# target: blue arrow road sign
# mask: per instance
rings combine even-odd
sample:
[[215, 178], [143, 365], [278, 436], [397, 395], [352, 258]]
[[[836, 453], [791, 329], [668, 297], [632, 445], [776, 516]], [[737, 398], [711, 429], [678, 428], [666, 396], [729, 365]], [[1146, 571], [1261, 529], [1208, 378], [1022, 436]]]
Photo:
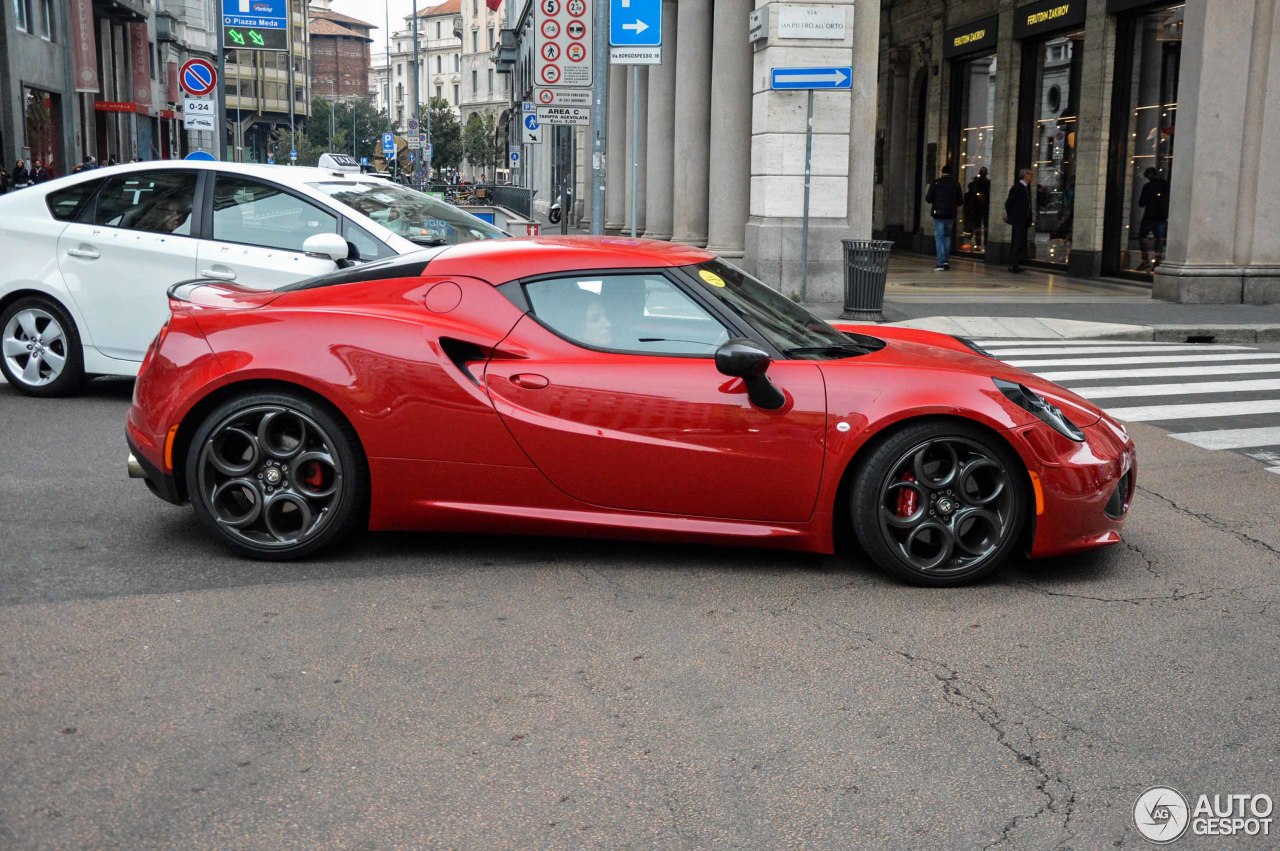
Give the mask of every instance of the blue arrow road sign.
[[223, 24], [228, 26], [263, 30], [270, 29], [288, 30], [288, 11], [291, 0], [222, 0]]
[[395, 148], [394, 135], [391, 133], [382, 133], [382, 147], [385, 152], [394, 152]]
[[822, 67], [776, 68], [771, 69], [771, 86], [773, 90], [845, 89], [851, 89], [853, 69], [850, 65], [840, 67]]
[[654, 47], [661, 46], [662, 14], [662, 0], [610, 0], [610, 46], [643, 46]]

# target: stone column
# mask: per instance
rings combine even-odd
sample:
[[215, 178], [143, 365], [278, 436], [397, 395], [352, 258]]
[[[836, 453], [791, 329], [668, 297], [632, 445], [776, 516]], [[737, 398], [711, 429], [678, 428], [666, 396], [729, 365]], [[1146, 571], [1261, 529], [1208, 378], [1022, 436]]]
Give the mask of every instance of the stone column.
[[891, 110], [886, 141], [887, 174], [885, 183], [890, 194], [886, 199], [886, 223], [887, 237], [895, 242], [904, 241], [906, 237], [910, 198], [906, 188], [912, 185], [911, 177], [908, 172], [909, 122], [912, 110], [912, 101], [910, 85], [910, 54], [907, 49], [899, 47], [892, 50], [889, 59], [892, 76]]
[[[855, 17], [853, 0], [825, 4], [844, 8], [846, 25], [843, 39], [777, 39], [779, 12], [771, 8], [769, 42], [753, 56], [752, 168], [749, 222], [746, 229], [745, 266], [766, 283], [786, 295], [812, 302], [839, 302], [843, 297], [842, 237], [870, 236], [873, 181], [879, 11], [860, 6]], [[805, 292], [801, 292], [802, 229], [807, 92], [771, 90], [770, 68], [842, 66], [853, 65], [853, 90], [816, 91], [814, 98], [812, 167], [807, 280]]]
[[673, 191], [675, 80], [675, 60], [677, 45], [677, 3], [673, 0], [662, 0], [663, 30], [662, 64], [650, 66], [647, 109], [646, 228], [644, 237], [667, 240], [671, 238], [673, 225], [672, 207]]
[[1176, 145], [1172, 173], [1167, 257], [1156, 269], [1153, 297], [1183, 303], [1262, 303], [1280, 300], [1280, 238], [1274, 201], [1280, 182], [1262, 160], [1262, 151], [1280, 117], [1280, 104], [1268, 85], [1275, 85], [1280, 63], [1272, 59], [1276, 48], [1276, 0], [1238, 0], [1229, 16], [1207, 0], [1187, 0], [1179, 85]]
[[627, 66], [610, 65], [608, 69], [608, 112], [606, 148], [606, 214], [604, 227], [606, 234], [617, 234], [622, 230], [625, 214], [626, 177], [629, 166], [626, 157], [626, 140], [624, 136], [624, 129], [629, 116], [627, 96]]
[[999, 12], [996, 89], [994, 103], [992, 158], [989, 173], [991, 184], [991, 203], [987, 244], [983, 259], [990, 264], [1007, 265], [1011, 254], [1011, 229], [1004, 221], [1004, 205], [1009, 191], [1018, 178], [1018, 170], [1030, 164], [1017, 162], [1017, 142], [1019, 99], [1019, 85], [1022, 66], [1021, 43], [1012, 39], [1014, 9], [1004, 8]]
[[[628, 99], [626, 127], [627, 132], [626, 149], [626, 179], [627, 183], [624, 234], [630, 235], [631, 197], [638, 187], [636, 198], [636, 232], [638, 237], [644, 233], [646, 216], [646, 158], [648, 70], [646, 66], [630, 66], [627, 83], [627, 94], [630, 99], [633, 88], [632, 81], [636, 81], [634, 88], [639, 105], [639, 110], [633, 110]], [[633, 130], [635, 134], [637, 163], [635, 187], [632, 183], [632, 155], [631, 142]], [[633, 127], [633, 119], [638, 113], [639, 123]]]
[[[673, 172], [673, 240], [697, 246], [706, 246], [707, 239], [710, 138], [710, 100], [711, 42], [713, 5], [711, 0], [682, 0], [678, 4], [679, 45], [676, 51], [675, 124], [674, 134], [676, 155]], [[734, 68], [739, 74], [743, 68]]]
[[1112, 79], [1114, 74], [1116, 43], [1116, 24], [1102, 3], [1088, 6], [1083, 47], [1084, 52], [1079, 100], [1076, 158], [1072, 177], [1075, 183], [1071, 248], [1068, 257], [1069, 274], [1093, 278], [1101, 274], [1104, 230], [1108, 148], [1110, 143]]
[[746, 223], [749, 216], [749, 195], [751, 171], [751, 136], [752, 80], [745, 70], [752, 66], [752, 48], [745, 35], [754, 0], [720, 0], [715, 3], [712, 55], [716, 58], [712, 69], [710, 139], [714, 141], [715, 155], [710, 157], [708, 188], [715, 198], [708, 211], [707, 249], [729, 258], [743, 257]]

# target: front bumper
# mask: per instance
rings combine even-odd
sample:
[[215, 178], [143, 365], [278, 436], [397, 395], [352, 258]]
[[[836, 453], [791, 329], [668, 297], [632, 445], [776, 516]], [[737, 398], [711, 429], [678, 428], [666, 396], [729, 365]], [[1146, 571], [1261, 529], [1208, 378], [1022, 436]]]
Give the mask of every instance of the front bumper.
[[1125, 432], [1105, 419], [1084, 428], [1085, 440], [1082, 444], [1070, 441], [1043, 425], [1026, 426], [1010, 432], [1016, 447], [1039, 482], [1041, 511], [1036, 519], [1035, 533], [1030, 552], [1031, 557], [1055, 556], [1119, 542], [1136, 484], [1136, 449]]

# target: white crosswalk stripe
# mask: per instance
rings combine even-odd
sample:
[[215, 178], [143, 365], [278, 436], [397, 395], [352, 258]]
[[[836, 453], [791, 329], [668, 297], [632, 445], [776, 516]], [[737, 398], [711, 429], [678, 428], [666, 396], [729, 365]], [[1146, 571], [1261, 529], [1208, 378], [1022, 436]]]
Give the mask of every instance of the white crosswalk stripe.
[[1276, 460], [1280, 458], [1280, 352], [1269, 352], [1250, 346], [1086, 340], [977, 340], [973, 341], [1001, 360], [1064, 386], [1100, 405], [1120, 421], [1166, 424], [1171, 437], [1205, 449], [1236, 451], [1261, 461], [1268, 472], [1280, 473]]

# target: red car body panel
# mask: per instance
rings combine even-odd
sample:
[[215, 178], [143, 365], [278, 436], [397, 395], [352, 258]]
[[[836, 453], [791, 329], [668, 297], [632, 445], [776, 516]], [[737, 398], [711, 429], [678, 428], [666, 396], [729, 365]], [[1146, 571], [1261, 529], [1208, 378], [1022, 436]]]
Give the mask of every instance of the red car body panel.
[[[329, 401], [352, 424], [369, 463], [371, 482], [370, 528], [579, 535], [731, 543], [832, 552], [839, 491], [859, 451], [885, 429], [918, 416], [948, 416], [979, 423], [1005, 439], [1039, 481], [1044, 506], [1035, 521], [1031, 555], [1049, 555], [1116, 541], [1121, 523], [1102, 512], [1121, 475], [1134, 472], [1134, 449], [1123, 430], [1075, 394], [972, 351], [950, 337], [912, 329], [842, 326], [889, 342], [881, 351], [840, 360], [775, 360], [767, 374], [787, 399], [781, 409], [767, 412], [749, 403], [742, 381], [718, 373], [713, 358], [614, 354], [581, 348], [551, 332], [495, 288], [511, 280], [546, 273], [691, 265], [713, 258], [706, 252], [677, 245], [626, 240], [517, 239], [468, 243], [438, 253], [421, 276], [262, 294], [214, 285], [173, 306], [173, 317], [144, 362], [126, 427], [131, 446], [154, 469], [168, 476], [163, 452], [170, 428], [178, 426], [174, 462], [217, 393], [251, 381], [291, 385]], [[1089, 436], [1084, 444], [1073, 443], [1001, 395], [992, 377], [1023, 383], [1063, 409]]]

